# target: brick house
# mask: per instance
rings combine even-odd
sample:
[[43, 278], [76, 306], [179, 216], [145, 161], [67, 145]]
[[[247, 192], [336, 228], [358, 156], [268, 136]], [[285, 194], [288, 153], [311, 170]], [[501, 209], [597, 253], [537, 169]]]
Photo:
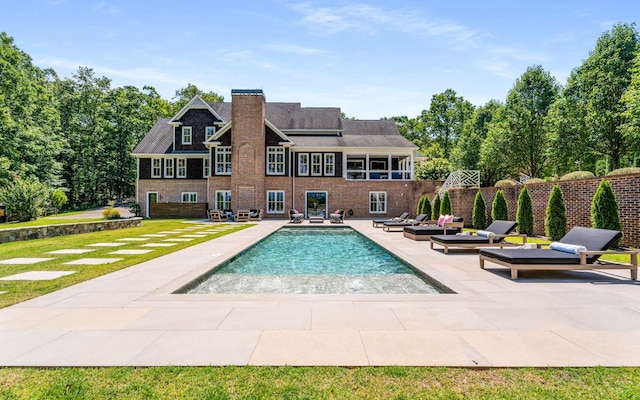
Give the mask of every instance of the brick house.
[[336, 209], [344, 209], [353, 217], [370, 217], [399, 214], [415, 208], [415, 186], [412, 182], [417, 147], [400, 135], [394, 120], [343, 120], [340, 108], [315, 108], [301, 107], [300, 103], [269, 103], [261, 90], [232, 90], [232, 102], [208, 103], [196, 95], [172, 118], [160, 119], [132, 152], [137, 161], [136, 197], [146, 217], [186, 216], [205, 217], [207, 208], [223, 210], [263, 209], [265, 217], [288, 218], [288, 210], [294, 208], [308, 216], [321, 215], [326, 217]]

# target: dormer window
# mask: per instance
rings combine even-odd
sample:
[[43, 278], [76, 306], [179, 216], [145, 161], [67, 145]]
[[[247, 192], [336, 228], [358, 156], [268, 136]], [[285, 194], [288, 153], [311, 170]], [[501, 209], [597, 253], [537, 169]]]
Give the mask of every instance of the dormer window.
[[215, 133], [215, 127], [213, 126], [208, 126], [206, 127], [205, 128], [205, 141], [208, 141]]
[[184, 145], [188, 145], [192, 144], [192, 127], [188, 126], [184, 126], [183, 128], [182, 126], [182, 144]]

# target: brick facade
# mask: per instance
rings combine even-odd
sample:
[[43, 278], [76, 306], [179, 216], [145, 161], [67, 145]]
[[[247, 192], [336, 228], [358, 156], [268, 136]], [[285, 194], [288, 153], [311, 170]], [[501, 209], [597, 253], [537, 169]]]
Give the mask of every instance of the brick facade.
[[[544, 235], [544, 220], [549, 196], [552, 188], [555, 184], [559, 185], [563, 193], [566, 208], [568, 229], [574, 226], [591, 226], [590, 217], [590, 208], [593, 197], [602, 178], [585, 179], [553, 182], [533, 183], [527, 185], [533, 202], [534, 214], [534, 227], [536, 235]], [[622, 245], [636, 247], [640, 247], [640, 175], [635, 174], [606, 177], [616, 196], [623, 233]], [[469, 225], [472, 220], [473, 203], [477, 189], [450, 189], [449, 193], [451, 198], [454, 215], [462, 216]], [[497, 190], [502, 189], [508, 204], [509, 218], [515, 220], [517, 208], [517, 201], [522, 186], [518, 185], [511, 187], [497, 188], [493, 187], [481, 188], [487, 207], [487, 214], [490, 221], [491, 206]]]

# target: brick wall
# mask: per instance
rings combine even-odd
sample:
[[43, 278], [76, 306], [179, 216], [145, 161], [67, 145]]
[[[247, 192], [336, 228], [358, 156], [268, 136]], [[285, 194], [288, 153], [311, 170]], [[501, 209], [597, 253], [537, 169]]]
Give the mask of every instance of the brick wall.
[[[590, 210], [591, 202], [600, 182], [601, 178], [592, 178], [576, 180], [527, 184], [533, 201], [535, 229], [535, 234], [544, 235], [544, 221], [548, 199], [553, 185], [558, 184], [563, 192], [567, 215], [568, 229], [574, 226], [591, 226], [590, 217]], [[623, 237], [622, 244], [626, 246], [640, 247], [640, 173], [607, 177], [616, 196], [622, 227]], [[477, 189], [451, 189], [449, 192], [452, 202], [453, 213], [464, 217], [466, 223], [470, 224], [472, 220], [473, 203]], [[518, 185], [511, 187], [501, 188], [504, 192], [508, 204], [509, 218], [515, 221], [517, 208], [517, 200], [522, 186]], [[481, 188], [487, 207], [487, 213], [489, 220], [492, 202], [498, 187]]]

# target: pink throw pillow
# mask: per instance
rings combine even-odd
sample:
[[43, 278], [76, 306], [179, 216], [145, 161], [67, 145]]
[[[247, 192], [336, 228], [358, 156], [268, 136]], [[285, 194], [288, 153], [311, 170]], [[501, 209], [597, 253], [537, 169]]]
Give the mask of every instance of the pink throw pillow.
[[453, 222], [453, 217], [454, 219], [453, 215], [449, 215], [445, 216], [445, 218], [443, 222], [443, 224], [444, 226], [444, 223], [448, 223]]
[[440, 215], [438, 219], [437, 225], [441, 227], [444, 225], [444, 221], [445, 217], [444, 215]]

